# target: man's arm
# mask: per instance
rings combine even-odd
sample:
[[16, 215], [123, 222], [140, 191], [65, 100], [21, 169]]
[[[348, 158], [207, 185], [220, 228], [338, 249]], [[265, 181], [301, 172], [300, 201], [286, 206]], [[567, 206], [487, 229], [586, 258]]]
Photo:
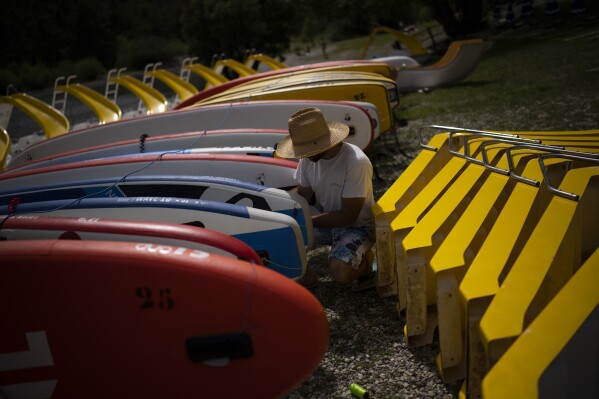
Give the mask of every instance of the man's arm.
[[342, 208], [341, 210], [329, 212], [312, 216], [313, 227], [320, 227], [327, 228], [344, 227], [353, 225], [359, 216], [362, 206], [366, 198], [342, 198]]
[[290, 191], [292, 191], [298, 192], [301, 196], [305, 198], [308, 203], [311, 204], [314, 196], [314, 191], [309, 187], [304, 186], [300, 185], [296, 185], [298, 186]]

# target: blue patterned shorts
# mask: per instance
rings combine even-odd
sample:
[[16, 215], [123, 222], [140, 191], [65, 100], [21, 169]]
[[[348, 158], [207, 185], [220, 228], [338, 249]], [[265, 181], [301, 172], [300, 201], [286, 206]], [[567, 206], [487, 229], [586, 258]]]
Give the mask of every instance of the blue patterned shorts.
[[330, 245], [331, 247], [329, 258], [336, 258], [352, 265], [353, 268], [357, 270], [364, 256], [372, 247], [375, 241], [375, 232], [373, 227], [367, 226], [363, 227], [325, 228], [314, 228], [314, 239], [316, 245]]

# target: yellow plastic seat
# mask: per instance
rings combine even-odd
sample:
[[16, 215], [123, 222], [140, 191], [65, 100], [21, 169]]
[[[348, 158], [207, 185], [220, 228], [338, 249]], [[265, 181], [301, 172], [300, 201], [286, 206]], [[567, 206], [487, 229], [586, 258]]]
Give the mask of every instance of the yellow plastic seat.
[[[421, 141], [422, 147], [431, 151], [422, 151], [377, 202], [373, 207], [377, 233], [377, 260], [378, 264], [377, 283], [378, 294], [383, 297], [398, 294], [398, 286], [396, 271], [395, 250], [395, 242], [390, 224], [393, 220], [451, 158], [448, 131], [461, 132], [465, 134], [478, 133], [472, 130], [442, 126], [424, 126], [421, 131], [421, 137], [423, 132], [429, 129], [446, 132], [434, 135], [428, 146]], [[540, 138], [566, 135], [570, 141], [575, 133], [578, 140], [594, 140], [599, 130], [570, 132], [559, 131], [539, 132], [519, 132], [489, 131], [493, 133], [509, 138], [527, 137]], [[457, 132], [453, 137], [453, 147], [458, 150], [461, 148], [464, 136]], [[400, 297], [400, 310], [405, 309], [405, 297]], [[399, 294], [403, 296], [404, 289]], [[401, 237], [397, 240], [401, 243]]]
[[[461, 392], [461, 398], [480, 397], [481, 382], [488, 369], [484, 348], [480, 339], [479, 330], [480, 320], [514, 261], [514, 257], [520, 253], [531, 232], [553, 196], [547, 188], [537, 159], [533, 158], [527, 163], [522, 175], [530, 179], [540, 181], [540, 187], [515, 180], [514, 186], [488, 234], [471, 263], [459, 286], [460, 312], [453, 315], [460, 319], [461, 333], [455, 333], [463, 337], [463, 345], [466, 350], [466, 377]], [[547, 164], [553, 177], [563, 177], [565, 170], [563, 160], [553, 159]], [[493, 174], [490, 178], [500, 181], [510, 179], [507, 175]]]
[[[540, 148], [550, 149], [546, 145], [572, 144], [572, 141], [562, 140], [555, 136], [548, 140], [543, 140], [543, 145], [537, 145], [528, 149], [524, 146], [514, 144], [509, 148], [496, 166], [506, 170], [510, 169], [510, 160], [514, 169], [511, 177], [498, 173], [490, 174], [432, 257], [429, 270], [434, 275], [436, 291], [436, 308], [439, 336], [439, 348], [438, 367], [444, 382], [452, 382], [465, 376], [465, 348], [462, 327], [465, 312], [460, 305], [458, 288], [470, 264], [487, 237], [504, 205], [508, 199], [521, 172], [532, 158], [536, 163], [539, 155], [544, 153]], [[596, 152], [599, 148], [599, 141], [587, 142], [587, 149], [593, 147]], [[551, 149], [562, 153], [569, 150]], [[571, 154], [579, 154], [572, 150]], [[532, 149], [538, 146], [538, 150]]]
[[[409, 345], [420, 345], [432, 342], [432, 330], [439, 323], [439, 348], [438, 368], [446, 383], [467, 376], [460, 397], [467, 398], [473, 392], [480, 392], [480, 381], [487, 369], [477, 364], [485, 356], [476, 343], [480, 318], [486, 309], [490, 296], [478, 298], [476, 292], [495, 291], [524, 245], [538, 219], [554, 194], [546, 187], [538, 159], [549, 147], [525, 148], [532, 143], [564, 147], [570, 151], [596, 151], [599, 144], [599, 130], [567, 132], [561, 131], [539, 132], [493, 132], [500, 137], [479, 138], [477, 132], [459, 128], [437, 127], [453, 132], [454, 153], [438, 164], [442, 151], [423, 151], [373, 207], [377, 224], [377, 251], [379, 278], [386, 283], [393, 278], [390, 266], [395, 267], [399, 311], [406, 310], [406, 324], [404, 330]], [[581, 162], [549, 157], [545, 162], [552, 181], [559, 182], [568, 169], [586, 168], [588, 158]], [[484, 171], [485, 165], [480, 165], [480, 157], [471, 158], [477, 147], [491, 160], [490, 165], [503, 173]], [[430, 143], [432, 147], [448, 146], [449, 136], [444, 133], [434, 136]], [[495, 146], [503, 149], [501, 158], [497, 148], [495, 160], [491, 149]], [[410, 265], [403, 245], [410, 246]], [[419, 278], [410, 277], [410, 272], [421, 273]], [[465, 155], [458, 158], [456, 147]], [[559, 195], [569, 198], [568, 193], [560, 191]], [[395, 261], [389, 259], [395, 250]]]
[[273, 70], [282, 69], [287, 68], [287, 65], [281, 62], [280, 62], [273, 58], [264, 54], [251, 54], [246, 58], [245, 62], [245, 66], [257, 70], [254, 66], [256, 63], [259, 64], [261, 63], [265, 65], [269, 68]]
[[[453, 155], [441, 169], [417, 194], [411, 202], [405, 206], [389, 226], [395, 250], [395, 258], [394, 263], [396, 270], [398, 298], [398, 311], [406, 310], [408, 301], [406, 296], [408, 288], [406, 281], [407, 265], [405, 252], [402, 244], [404, 239], [445, 190], [462, 172], [468, 166], [464, 156], [468, 152], [473, 152], [482, 139], [477, 136], [503, 137], [521, 140], [515, 135], [499, 135], [492, 133], [477, 131], [472, 131], [468, 129], [453, 128], [434, 126], [440, 128], [450, 130], [450, 133], [457, 132], [469, 135], [476, 133], [476, 137], [469, 141], [470, 145], [463, 147], [464, 155], [457, 156], [457, 150], [448, 149]], [[408, 322], [404, 329], [404, 334], [408, 337], [420, 336], [425, 334], [425, 325], [426, 311], [420, 307], [418, 311], [412, 312], [412, 316], [407, 316]], [[430, 335], [420, 337], [424, 339], [420, 344], [426, 344], [432, 337], [432, 331]], [[416, 346], [415, 337], [412, 341]], [[453, 143], [453, 138], [448, 142]]]
[[576, 194], [579, 200], [573, 200], [554, 195], [549, 204], [486, 311], [480, 322], [480, 334], [489, 365], [494, 365], [571, 277], [585, 260], [592, 254], [599, 245], [599, 225], [597, 224], [599, 208], [595, 205], [599, 202], [599, 166], [569, 170], [559, 187], [562, 191]]
[[[445, 164], [394, 218], [390, 225], [395, 253], [395, 262], [398, 292], [398, 311], [407, 310], [407, 288], [406, 284], [407, 260], [403, 246], [403, 242], [406, 237], [428, 211], [431, 206], [440, 198], [443, 193], [464, 170], [467, 166], [467, 162], [463, 157], [451, 156]], [[416, 316], [416, 312], [412, 312], [410, 316], [406, 313], [407, 323], [404, 329], [407, 336], [415, 336], [425, 334], [425, 322], [421, 318], [426, 318], [426, 310], [423, 315]]]
[[115, 103], [94, 90], [80, 84], [67, 84], [69, 85], [57, 86], [56, 90], [65, 92], [74, 96], [89, 107], [96, 115], [100, 125], [110, 122], [120, 120], [122, 116], [122, 112], [119, 106]]
[[[377, 282], [377, 293], [382, 297], [397, 295], [397, 280], [395, 264], [395, 246], [390, 224], [400, 211], [406, 207], [410, 202], [449, 160], [452, 156], [449, 151], [449, 133], [438, 133], [429, 141], [428, 146], [436, 148], [433, 150], [423, 149], [407, 168], [380, 198], [373, 207], [376, 229]], [[458, 150], [461, 146], [458, 136], [454, 136], [454, 145]]]
[[111, 81], [126, 88], [139, 98], [144, 104], [147, 110], [146, 114], [148, 115], [165, 112], [167, 109], [167, 101], [164, 95], [157, 90], [150, 87], [134, 77], [126, 75], [121, 75], [119, 76], [110, 78]]
[[495, 399], [512, 398], [516, 399], [565, 397], [570, 398], [595, 398], [599, 396], [599, 386], [597, 378], [599, 374], [599, 349], [597, 331], [599, 323], [599, 291], [596, 286], [599, 279], [599, 250], [596, 249], [580, 268], [530, 324], [484, 378], [482, 385], [482, 394], [485, 399]]
[[440, 59], [430, 65], [413, 67], [421, 70], [425, 70], [429, 69], [432, 70], [444, 67], [450, 64], [455, 60], [459, 53], [462, 46], [469, 44], [482, 44], [484, 40], [480, 39], [468, 39], [462, 40], [452, 41], [446, 51]]
[[[397, 294], [401, 294], [399, 311], [405, 310], [405, 290], [398, 291], [398, 285], [396, 269], [395, 240], [391, 225], [393, 220], [422, 190], [447, 163], [453, 157], [451, 153], [460, 151], [464, 142], [464, 137], [479, 131], [443, 126], [430, 125], [420, 128], [420, 144], [423, 149], [410, 165], [381, 197], [373, 207], [373, 211], [375, 218], [377, 241], [377, 288], [379, 295], [383, 297]], [[430, 131], [434, 132], [439, 131], [444, 133], [436, 133], [427, 145], [424, 142], [422, 137]], [[498, 132], [489, 133], [506, 137], [518, 138], [517, 136]], [[396, 240], [401, 243], [401, 237]]]
[[41, 127], [44, 132], [46, 139], [55, 137], [70, 131], [70, 124], [67, 118], [57, 110], [44, 102], [24, 93], [17, 93], [8, 96], [0, 97], [0, 102], [14, 105], [33, 119]]
[[[470, 262], [486, 238], [486, 232], [491, 228], [495, 221], [496, 215], [502, 208], [516, 180], [498, 173], [490, 173], [486, 178], [461, 215], [431, 258], [427, 272], [433, 276], [436, 289], [435, 296], [436, 312], [439, 336], [439, 354], [437, 358], [437, 366], [444, 382], [449, 383], [465, 377], [464, 347], [461, 337], [461, 328], [462, 320], [458, 292], [458, 288]], [[504, 154], [496, 165], [508, 169], [507, 158]], [[527, 156], [516, 156], [516, 166], [526, 162]], [[480, 165], [472, 165], [471, 169], [481, 169]], [[483, 178], [482, 173], [478, 179]]]
[[201, 77], [206, 83], [204, 89], [224, 83], [229, 81], [226, 77], [216, 72], [212, 69], [200, 64], [195, 63], [185, 66], [185, 69], [187, 69]]
[[[404, 208], [391, 223], [390, 230], [395, 242], [397, 276], [399, 296], [398, 310], [406, 310], [406, 322], [404, 333], [410, 345], [421, 345], [431, 342], [437, 315], [430, 305], [435, 305], [440, 294], [432, 270], [428, 267], [433, 257], [471, 202], [476, 196], [489, 174], [485, 167], [461, 158], [454, 158], [449, 161], [441, 171], [437, 173], [427, 186], [422, 189], [417, 197]], [[494, 139], [483, 140], [486, 149], [485, 153], [490, 159], [494, 158], [491, 148], [497, 147], [495, 154], [502, 148], [507, 152], [524, 144], [523, 139], [517, 137], [521, 132], [512, 132], [511, 143], [486, 145], [498, 140]], [[446, 370], [459, 365], [462, 360], [462, 355], [446, 357], [446, 362], [440, 358], [440, 371]], [[583, 138], [576, 141], [578, 151], [596, 146], [593, 138]], [[454, 309], [457, 302], [457, 288], [464, 271], [458, 276], [451, 287]], [[459, 371], [448, 373], [446, 381], [463, 377], [463, 365]], [[476, 138], [465, 145], [465, 152], [473, 152], [476, 148], [475, 143], [480, 143]], [[563, 144], [568, 142], [549, 135], [550, 143]], [[463, 247], [466, 243], [457, 235], [458, 244]], [[434, 318], [431, 323], [426, 322], [430, 315]], [[445, 313], [450, 320], [452, 312]], [[507, 170], [505, 159], [502, 166]], [[528, 133], [529, 139], [535, 137]]]
[[249, 67], [238, 61], [231, 59], [222, 59], [224, 60], [219, 60], [214, 63], [213, 70], [218, 74], [223, 74], [225, 68], [229, 68], [240, 76], [247, 76], [252, 75], [258, 73], [257, 71]]
[[164, 83], [174, 91], [177, 95], [181, 101], [183, 101], [191, 97], [199, 92], [199, 91], [195, 86], [169, 71], [163, 69], [159, 69], [148, 72], [148, 75], [152, 76], [158, 79]]
[[[406, 323], [404, 333], [410, 345], [429, 344], [432, 340], [432, 330], [436, 327], [436, 323], [428, 323], [429, 312], [435, 312], [428, 307], [436, 303], [436, 289], [434, 277], [428, 268], [433, 255], [469, 203], [475, 195], [490, 172], [486, 167], [455, 156], [436, 177], [441, 176], [444, 171], [453, 171], [452, 175], [445, 175], [445, 181], [435, 187], [434, 179], [429, 185], [438, 195], [431, 201], [421, 201], [419, 197], [411, 203], [421, 202], [419, 205], [423, 211], [418, 215], [402, 212], [391, 225], [394, 230], [398, 227], [407, 232], [401, 241], [401, 249], [397, 251], [399, 242], [396, 241], [398, 276], [400, 289], [405, 288]], [[506, 145], [496, 145], [486, 150], [491, 159], [491, 164], [495, 163]], [[405, 216], [410, 216], [411, 220], [407, 225]], [[470, 148], [480, 145], [480, 140]], [[455, 169], [447, 167], [453, 163]]]
[[10, 138], [7, 132], [4, 128], [0, 127], [0, 171], [5, 169], [7, 165], [7, 160], [10, 153], [11, 143]]

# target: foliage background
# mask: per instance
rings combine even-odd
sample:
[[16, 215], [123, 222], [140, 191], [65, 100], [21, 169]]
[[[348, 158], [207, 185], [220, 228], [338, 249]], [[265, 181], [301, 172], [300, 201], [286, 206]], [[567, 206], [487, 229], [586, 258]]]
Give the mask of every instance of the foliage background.
[[51, 1], [22, 0], [5, 2], [2, 7], [4, 18], [0, 28], [1, 37], [0, 84], [2, 91], [11, 83], [18, 92], [51, 86], [55, 77], [76, 74], [81, 81], [97, 79], [109, 69], [122, 67], [138, 70], [148, 63], [161, 61], [165, 66], [179, 64], [181, 58], [186, 56], [199, 57], [199, 62], [210, 65], [214, 56], [225, 55], [229, 58], [243, 59], [247, 50], [252, 49], [279, 57], [289, 49], [292, 41], [314, 45], [322, 37], [334, 41], [368, 34], [374, 26], [381, 25], [396, 28], [402, 23], [409, 24], [430, 16], [428, 0], [336, 0], [330, 1], [308, 0], [108, 0], [102, 1], [80, 0], [57, 0]]

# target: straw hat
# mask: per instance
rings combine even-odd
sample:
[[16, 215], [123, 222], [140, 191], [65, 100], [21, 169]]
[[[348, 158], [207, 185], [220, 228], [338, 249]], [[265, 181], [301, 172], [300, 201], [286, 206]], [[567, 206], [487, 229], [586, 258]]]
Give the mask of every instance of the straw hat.
[[276, 155], [283, 158], [303, 158], [312, 156], [328, 150], [345, 139], [349, 133], [349, 127], [344, 123], [333, 121], [326, 121], [320, 109], [316, 108], [305, 108], [295, 113], [288, 118], [289, 135], [278, 143], [276, 150]]

